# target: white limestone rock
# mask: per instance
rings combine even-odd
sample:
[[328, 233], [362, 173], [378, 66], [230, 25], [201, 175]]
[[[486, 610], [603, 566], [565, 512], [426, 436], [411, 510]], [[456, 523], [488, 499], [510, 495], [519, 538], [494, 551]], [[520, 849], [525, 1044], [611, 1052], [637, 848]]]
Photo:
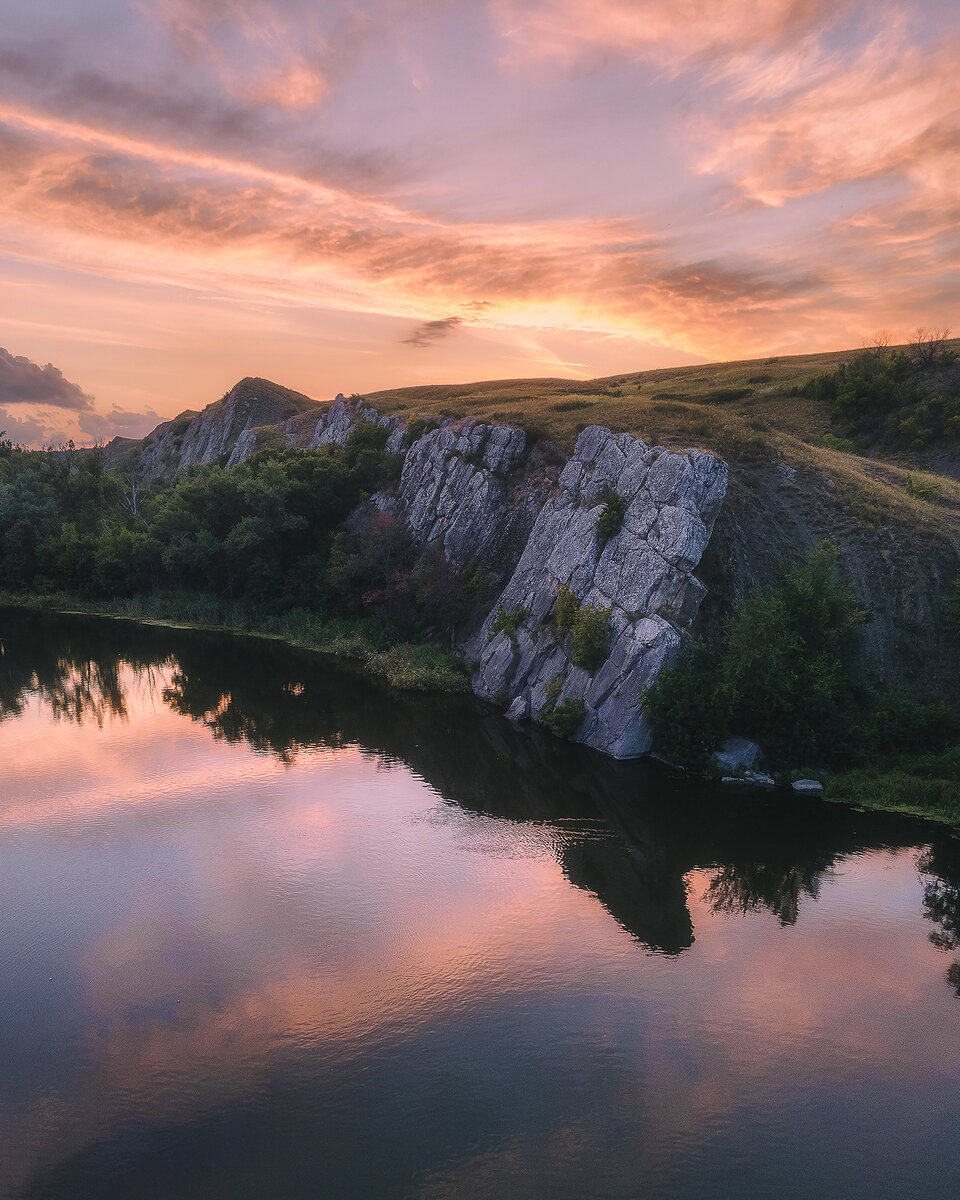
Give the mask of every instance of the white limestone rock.
[[[705, 549], [726, 491], [727, 471], [724, 462], [695, 450], [677, 454], [595, 425], [583, 431], [553, 493], [541, 509], [517, 565], [486, 622], [465, 650], [478, 665], [472, 684], [480, 697], [519, 697], [528, 700], [534, 717], [547, 707], [546, 684], [559, 675], [564, 683], [558, 700], [582, 700], [586, 714], [575, 739], [621, 759], [648, 752], [652, 734], [640, 697], [674, 659], [706, 589], [690, 574]], [[551, 620], [559, 586], [567, 585], [580, 601], [611, 609], [607, 659], [594, 674], [571, 666], [568, 639], [559, 633]], [[609, 492], [616, 492], [626, 504], [622, 529], [603, 545], [595, 529]], [[513, 639], [491, 630], [499, 609], [523, 609], [523, 620]]]

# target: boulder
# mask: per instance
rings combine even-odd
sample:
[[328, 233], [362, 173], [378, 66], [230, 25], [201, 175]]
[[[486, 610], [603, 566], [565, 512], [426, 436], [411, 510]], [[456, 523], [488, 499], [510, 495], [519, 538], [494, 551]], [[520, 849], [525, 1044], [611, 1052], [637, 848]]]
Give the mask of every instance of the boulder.
[[721, 748], [712, 756], [715, 764], [721, 771], [732, 772], [753, 770], [760, 758], [762, 750], [756, 743], [746, 738], [734, 737], [725, 741]]

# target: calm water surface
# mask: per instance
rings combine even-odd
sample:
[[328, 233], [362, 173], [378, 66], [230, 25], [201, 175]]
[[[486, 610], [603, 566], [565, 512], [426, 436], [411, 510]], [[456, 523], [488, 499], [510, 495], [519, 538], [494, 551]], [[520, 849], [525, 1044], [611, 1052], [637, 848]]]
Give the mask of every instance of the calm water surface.
[[521, 735], [466, 702], [400, 700], [323, 663], [270, 645], [1, 612], [0, 630], [0, 1195], [35, 1198], [452, 1198], [955, 1197], [960, 1193], [960, 856], [956, 842], [916, 823], [859, 814], [807, 800], [720, 798], [641, 764], [618, 765], [550, 738]]

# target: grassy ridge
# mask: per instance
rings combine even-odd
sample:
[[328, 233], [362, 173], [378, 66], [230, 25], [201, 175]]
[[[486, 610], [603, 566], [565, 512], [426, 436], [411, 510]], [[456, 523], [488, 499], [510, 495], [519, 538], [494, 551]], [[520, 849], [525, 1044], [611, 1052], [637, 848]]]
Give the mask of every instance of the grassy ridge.
[[[613, 376], [583, 382], [551, 378], [486, 381], [462, 385], [441, 385], [380, 391], [363, 397], [381, 412], [415, 417], [470, 417], [520, 426], [569, 450], [583, 426], [597, 423], [673, 449], [698, 448], [716, 453], [730, 462], [734, 474], [745, 475], [762, 462], [781, 461], [792, 467], [810, 468], [829, 477], [857, 520], [874, 525], [890, 521], [940, 537], [960, 532], [960, 491], [959, 470], [945, 473], [941, 446], [918, 452], [903, 448], [859, 455], [836, 448], [829, 404], [798, 391], [808, 380], [853, 358], [856, 350], [671, 368]], [[960, 338], [948, 345], [960, 350]]]

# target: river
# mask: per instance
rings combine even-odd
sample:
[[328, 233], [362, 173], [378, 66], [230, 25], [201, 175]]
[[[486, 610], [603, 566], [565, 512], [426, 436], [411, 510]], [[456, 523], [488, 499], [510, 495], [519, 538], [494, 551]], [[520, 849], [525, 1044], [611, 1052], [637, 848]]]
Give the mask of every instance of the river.
[[239, 1200], [511, 1200], [951, 1197], [960, 1189], [960, 845], [945, 833], [906, 818], [855, 812], [808, 798], [724, 796], [647, 763], [618, 764], [544, 734], [518, 732], [468, 699], [401, 697], [321, 659], [268, 642], [3, 610], [0, 629], [0, 1196], [28, 1199]]

